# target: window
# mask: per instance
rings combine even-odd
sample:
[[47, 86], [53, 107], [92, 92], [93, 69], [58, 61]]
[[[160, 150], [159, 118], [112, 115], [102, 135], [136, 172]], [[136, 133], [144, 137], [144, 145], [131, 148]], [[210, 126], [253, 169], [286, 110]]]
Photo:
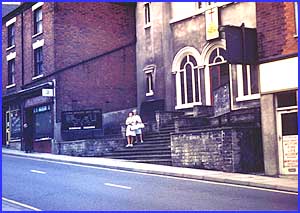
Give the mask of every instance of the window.
[[150, 3], [146, 3], [144, 6], [145, 12], [145, 25], [149, 25], [151, 20], [150, 17]]
[[34, 50], [34, 75], [37, 76], [42, 74], [43, 68], [43, 56], [42, 47], [40, 47]]
[[287, 91], [289, 92], [285, 92], [277, 93], [277, 106], [278, 108], [287, 107], [292, 107], [297, 106], [297, 95], [296, 91]]
[[238, 96], [237, 101], [240, 101], [245, 100], [244, 96], [252, 97], [254, 99], [259, 97], [258, 95], [259, 91], [258, 84], [258, 74], [257, 67], [254, 65], [247, 65], [243, 66], [241, 65], [237, 65], [237, 76], [238, 92]]
[[52, 122], [51, 109], [50, 105], [46, 105], [42, 106], [36, 107], [33, 109], [34, 117], [34, 134], [35, 138], [51, 138], [53, 135], [52, 126]]
[[11, 59], [13, 60], [9, 60], [8, 63], [8, 85], [13, 85], [15, 82], [15, 59]]
[[146, 77], [146, 96], [152, 96], [154, 93], [154, 78], [155, 66], [149, 66], [144, 69], [144, 70]]
[[21, 114], [19, 109], [14, 110], [10, 111], [10, 125], [11, 137], [12, 139], [16, 139], [20, 138], [21, 134]]
[[186, 55], [182, 60], [180, 64], [180, 69], [178, 73], [177, 74], [177, 85], [178, 89], [177, 92], [180, 92], [180, 96], [176, 96], [180, 99], [179, 102], [180, 105], [192, 104], [201, 102], [201, 94], [200, 87], [201, 77], [200, 72], [201, 74], [202, 69], [200, 69], [194, 56], [190, 55]]
[[42, 8], [39, 8], [35, 10], [34, 13], [34, 34], [37, 34], [42, 33], [43, 29], [42, 20]]
[[14, 45], [15, 45], [15, 24], [12, 24], [8, 26], [8, 37], [7, 35], [8, 41], [8, 47], [10, 47]]
[[296, 36], [298, 36], [298, 2], [296, 2], [294, 3], [295, 13], [295, 24]]

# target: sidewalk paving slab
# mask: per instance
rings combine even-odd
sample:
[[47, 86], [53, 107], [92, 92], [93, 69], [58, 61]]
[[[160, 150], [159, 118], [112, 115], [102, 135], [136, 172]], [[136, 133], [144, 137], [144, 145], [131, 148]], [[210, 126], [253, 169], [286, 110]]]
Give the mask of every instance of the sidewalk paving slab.
[[160, 175], [164, 175], [176, 177], [188, 178], [200, 180], [218, 182], [232, 184], [241, 185], [264, 188], [298, 193], [298, 176], [288, 177], [273, 177], [249, 174], [233, 173], [218, 171], [200, 169], [196, 169], [170, 166], [131, 162], [124, 160], [103, 158], [99, 157], [78, 157], [63, 155], [58, 155], [46, 153], [25, 153], [21, 151], [4, 148], [2, 148], [2, 154], [6, 154], [33, 158], [47, 160], [84, 165], [114, 169], [145, 173]]

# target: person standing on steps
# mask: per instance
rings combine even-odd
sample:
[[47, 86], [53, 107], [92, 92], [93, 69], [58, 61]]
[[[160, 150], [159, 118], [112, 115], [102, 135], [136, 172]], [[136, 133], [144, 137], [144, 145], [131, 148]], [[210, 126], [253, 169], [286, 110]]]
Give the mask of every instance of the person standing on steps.
[[135, 128], [136, 138], [136, 143], [137, 141], [138, 136], [139, 138], [140, 143], [143, 143], [142, 128], [144, 128], [144, 125], [142, 121], [140, 116], [137, 114], [137, 110], [135, 109], [131, 112], [133, 112], [133, 116]]
[[127, 143], [126, 147], [133, 147], [133, 142], [134, 138], [136, 135], [135, 130], [132, 128], [134, 128], [134, 124], [135, 122], [133, 117], [133, 113], [131, 112], [130, 112], [127, 118], [125, 124], [126, 122], [126, 131]]

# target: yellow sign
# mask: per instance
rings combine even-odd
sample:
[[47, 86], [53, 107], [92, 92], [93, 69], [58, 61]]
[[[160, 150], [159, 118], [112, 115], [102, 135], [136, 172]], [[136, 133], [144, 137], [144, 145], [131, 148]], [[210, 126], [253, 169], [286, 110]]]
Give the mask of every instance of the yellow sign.
[[206, 40], [210, 40], [212, 39], [219, 38], [219, 30], [218, 32], [219, 21], [218, 8], [216, 7], [209, 9], [205, 12], [206, 28]]

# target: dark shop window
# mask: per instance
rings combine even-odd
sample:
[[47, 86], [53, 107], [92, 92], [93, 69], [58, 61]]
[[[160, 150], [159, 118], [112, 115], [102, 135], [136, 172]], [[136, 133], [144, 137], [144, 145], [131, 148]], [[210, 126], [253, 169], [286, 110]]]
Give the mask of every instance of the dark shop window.
[[45, 105], [43, 106], [35, 107], [33, 110], [35, 121], [35, 138], [49, 138], [53, 137], [52, 120], [51, 109], [50, 105]]

